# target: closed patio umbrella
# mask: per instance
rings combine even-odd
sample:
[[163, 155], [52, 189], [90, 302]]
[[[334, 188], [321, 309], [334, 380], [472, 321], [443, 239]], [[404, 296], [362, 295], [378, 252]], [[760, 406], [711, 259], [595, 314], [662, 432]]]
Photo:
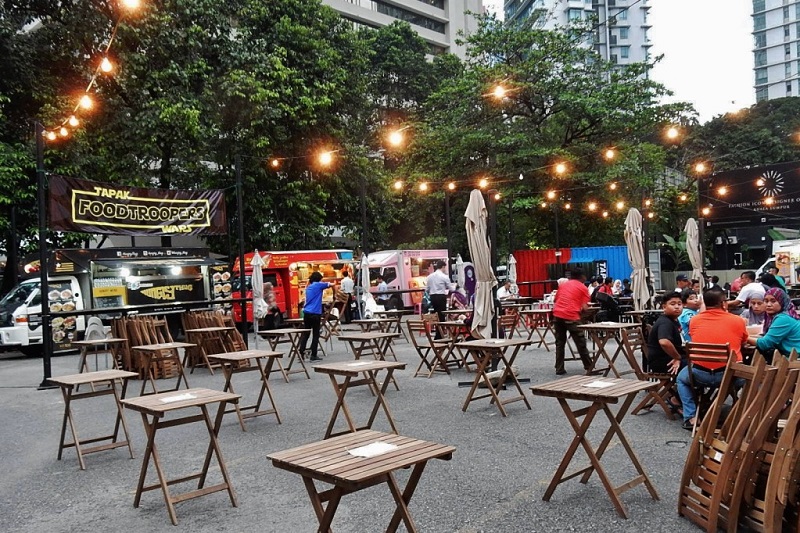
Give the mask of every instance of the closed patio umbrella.
[[465, 280], [464, 263], [462, 258], [460, 254], [457, 254], [455, 264], [457, 278], [456, 280], [459, 287], [463, 289], [464, 288]]
[[250, 263], [252, 267], [251, 281], [252, 289], [252, 308], [255, 337], [255, 348], [258, 349], [258, 325], [259, 319], [263, 318], [267, 313], [267, 305], [264, 299], [263, 282], [263, 275], [262, 268], [265, 262], [256, 249]]
[[517, 262], [513, 255], [514, 254], [509, 254], [508, 260], [508, 264], [507, 279], [511, 282], [512, 286], [512, 292], [515, 294], [519, 294], [517, 283], [517, 270], [516, 268]]
[[476, 189], [470, 192], [470, 199], [465, 213], [466, 223], [466, 234], [471, 258], [474, 266], [476, 279], [476, 292], [471, 330], [471, 334], [477, 338], [491, 338], [491, 328], [494, 312], [492, 289], [498, 284], [491, 266], [489, 243], [487, 237], [487, 211], [481, 191]]
[[648, 275], [644, 255], [643, 244], [642, 215], [636, 208], [630, 208], [625, 223], [624, 237], [627, 247], [629, 261], [633, 269], [631, 276], [634, 308], [637, 310], [642, 310], [650, 308], [650, 299], [651, 297], [648, 280]]
[[361, 295], [359, 299], [360, 304], [359, 305], [360, 315], [362, 319], [365, 317], [365, 310], [367, 299], [370, 289], [370, 279], [368, 257], [366, 253], [362, 253], [360, 265], [359, 278], [360, 276], [359, 284]]
[[691, 279], [700, 280], [702, 286], [704, 285], [702, 276], [703, 262], [703, 257], [701, 244], [699, 238], [699, 231], [697, 221], [693, 218], [689, 218], [684, 229], [687, 235], [686, 246], [688, 256], [693, 269]]

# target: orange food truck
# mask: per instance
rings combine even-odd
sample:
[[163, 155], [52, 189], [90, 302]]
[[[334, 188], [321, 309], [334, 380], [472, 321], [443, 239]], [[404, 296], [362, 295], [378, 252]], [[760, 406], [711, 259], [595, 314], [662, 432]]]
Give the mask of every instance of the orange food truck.
[[[342, 249], [320, 250], [259, 252], [265, 263], [262, 269], [264, 283], [272, 283], [278, 307], [287, 319], [300, 317], [300, 303], [304, 301], [309, 276], [316, 270], [323, 274], [323, 281], [335, 284], [337, 290], [343, 276], [343, 271], [348, 270], [352, 278], [355, 268], [352, 250]], [[252, 290], [251, 281], [253, 252], [245, 254], [246, 296], [250, 301], [246, 305], [247, 322], [252, 324]], [[241, 297], [239, 261], [237, 257], [233, 267], [233, 298]], [[241, 305], [233, 305], [234, 317], [237, 322], [241, 319]], [[323, 293], [323, 302], [333, 301], [333, 291], [329, 289]]]

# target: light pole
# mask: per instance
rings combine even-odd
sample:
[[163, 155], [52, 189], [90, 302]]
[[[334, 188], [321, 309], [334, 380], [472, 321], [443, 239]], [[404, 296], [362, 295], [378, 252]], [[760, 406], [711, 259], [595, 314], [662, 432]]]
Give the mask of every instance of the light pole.
[[246, 272], [244, 244], [243, 205], [243, 189], [241, 165], [241, 155], [235, 155], [235, 162], [236, 193], [238, 226], [239, 256], [240, 286], [240, 295], [242, 299], [240, 303], [242, 312], [239, 324], [239, 329], [246, 345], [248, 344], [248, 337], [246, 305]]
[[44, 165], [44, 129], [42, 124], [36, 120], [35, 125], [36, 169], [37, 179], [38, 219], [39, 224], [38, 233], [38, 238], [40, 270], [41, 318], [43, 358], [43, 380], [38, 388], [42, 389], [54, 387], [49, 382], [51, 375], [52, 338], [49, 310], [46, 297], [49, 292], [47, 256], [47, 214], [46, 207], [47, 183]]

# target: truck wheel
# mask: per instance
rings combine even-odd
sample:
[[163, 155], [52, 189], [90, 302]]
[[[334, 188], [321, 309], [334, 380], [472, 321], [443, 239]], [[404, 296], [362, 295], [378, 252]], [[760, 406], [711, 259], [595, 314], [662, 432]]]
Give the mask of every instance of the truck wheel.
[[20, 351], [27, 357], [43, 357], [43, 345], [29, 345], [27, 346], [21, 346]]

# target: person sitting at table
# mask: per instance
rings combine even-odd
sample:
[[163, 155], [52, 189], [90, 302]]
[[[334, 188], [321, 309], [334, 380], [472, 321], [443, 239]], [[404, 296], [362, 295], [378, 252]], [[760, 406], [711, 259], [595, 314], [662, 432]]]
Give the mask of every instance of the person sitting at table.
[[268, 330], [277, 329], [281, 327], [283, 316], [277, 304], [276, 296], [271, 282], [266, 282], [264, 285], [264, 297], [267, 307], [267, 311], [264, 317], [264, 329]]
[[377, 290], [377, 296], [376, 300], [378, 305], [383, 305], [385, 310], [390, 309], [390, 298], [391, 296], [388, 292], [389, 288], [388, 285], [384, 280], [383, 276], [379, 274], [376, 276]]
[[470, 306], [464, 290], [457, 285], [455, 290], [451, 292], [448, 301], [448, 305], [449, 309], [454, 309], [458, 310], [462, 309], [466, 309]]
[[[748, 336], [744, 322], [736, 316], [727, 312], [727, 304], [723, 291], [711, 290], [704, 294], [705, 310], [696, 315], [689, 324], [691, 338], [694, 343], [729, 344], [731, 352], [738, 363], [742, 361], [742, 345], [747, 342]], [[677, 378], [678, 391], [683, 407], [683, 429], [692, 430], [695, 425], [695, 417], [697, 413], [693, 387], [690, 381], [688, 365], [680, 371]], [[708, 366], [692, 365], [692, 380], [696, 386], [717, 388], [721, 383], [726, 363], [708, 364]]]
[[754, 295], [750, 300], [749, 308], [741, 313], [740, 318], [744, 319], [746, 326], [761, 325], [763, 324], [766, 318], [765, 307], [763, 298]]
[[647, 340], [648, 353], [647, 357], [649, 369], [653, 372], [660, 373], [668, 373], [676, 375], [682, 366], [683, 346], [679, 325], [677, 320], [683, 309], [682, 299], [679, 293], [673, 291], [665, 294], [661, 302], [661, 307], [664, 312], [658, 317], [653, 325]]
[[623, 279], [622, 283], [623, 287], [622, 293], [622, 297], [632, 297], [633, 293], [632, 289], [631, 282], [630, 280], [626, 278], [627, 279]]
[[618, 279], [613, 282], [612, 289], [612, 295], [615, 297], [622, 297], [623, 295], [623, 288], [622, 281]]
[[[736, 298], [728, 302], [728, 309], [736, 309], [742, 306], [747, 307], [749, 303], [749, 299], [754, 295], [757, 295], [763, 298], [765, 293], [764, 285], [755, 281], [755, 273], [752, 271], [744, 271], [739, 278], [741, 284], [741, 288]], [[733, 286], [730, 290], [734, 291]]]
[[747, 339], [747, 343], [755, 346], [767, 361], [771, 363], [773, 354], [776, 349], [784, 356], [789, 356], [793, 348], [800, 351], [800, 321], [794, 306], [784, 290], [776, 288], [770, 288], [764, 297], [766, 317], [763, 328], [763, 337], [751, 336]]
[[613, 296], [613, 278], [607, 277], [603, 280], [602, 285], [598, 286], [596, 290], [597, 292], [606, 294], [609, 296]]
[[779, 270], [776, 266], [768, 267], [768, 273], [775, 277], [776, 280], [780, 287], [786, 290], [786, 286], [784, 278], [780, 275]]
[[512, 293], [511, 286], [512, 285], [510, 280], [506, 279], [504, 283], [497, 291], [497, 300], [504, 300], [514, 298], [514, 294]]
[[701, 306], [701, 301], [698, 295], [698, 293], [691, 289], [686, 289], [681, 294], [681, 298], [683, 305], [683, 310], [678, 318], [678, 322], [681, 328], [682, 339], [687, 342], [691, 342], [692, 340], [690, 334], [689, 325], [690, 321], [698, 312]]

